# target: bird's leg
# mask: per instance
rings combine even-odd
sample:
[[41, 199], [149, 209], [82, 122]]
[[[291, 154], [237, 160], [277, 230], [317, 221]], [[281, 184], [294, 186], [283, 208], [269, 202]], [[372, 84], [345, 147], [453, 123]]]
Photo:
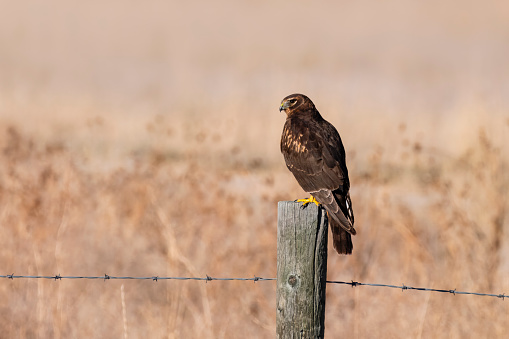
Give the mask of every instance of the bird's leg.
[[303, 203], [303, 207], [305, 207], [310, 203], [315, 203], [318, 207], [320, 204], [311, 194], [310, 197], [306, 199], [299, 199], [295, 201], [297, 202], [301, 202]]

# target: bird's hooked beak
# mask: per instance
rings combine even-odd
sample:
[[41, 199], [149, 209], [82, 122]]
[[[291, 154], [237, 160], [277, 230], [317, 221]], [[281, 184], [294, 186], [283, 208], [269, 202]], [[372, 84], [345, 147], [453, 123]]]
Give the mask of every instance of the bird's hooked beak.
[[279, 110], [280, 112], [286, 110], [288, 108], [289, 104], [289, 102], [287, 101], [283, 101], [280, 106]]

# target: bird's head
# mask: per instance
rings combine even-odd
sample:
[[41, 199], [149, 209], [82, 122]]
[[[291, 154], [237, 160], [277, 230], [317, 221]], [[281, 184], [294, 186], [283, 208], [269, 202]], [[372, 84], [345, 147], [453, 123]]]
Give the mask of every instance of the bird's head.
[[306, 96], [302, 94], [291, 94], [283, 99], [280, 106], [279, 111], [284, 111], [288, 117], [297, 111], [301, 111], [314, 110], [315, 107], [312, 101]]

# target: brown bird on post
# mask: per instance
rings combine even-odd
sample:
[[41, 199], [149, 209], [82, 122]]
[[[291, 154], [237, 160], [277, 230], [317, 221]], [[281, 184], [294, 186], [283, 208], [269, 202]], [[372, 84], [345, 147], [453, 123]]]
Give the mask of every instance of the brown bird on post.
[[353, 247], [351, 236], [356, 234], [352, 205], [349, 193], [350, 184], [346, 164], [346, 153], [339, 134], [332, 124], [323, 119], [313, 103], [307, 96], [300, 94], [292, 94], [282, 100], [279, 110], [285, 112], [287, 116], [281, 139], [281, 150], [288, 168], [294, 175], [300, 186], [312, 196], [308, 199], [296, 200], [306, 205], [311, 202], [322, 205], [329, 214], [329, 222], [333, 237], [333, 246], [339, 254], [351, 254]]

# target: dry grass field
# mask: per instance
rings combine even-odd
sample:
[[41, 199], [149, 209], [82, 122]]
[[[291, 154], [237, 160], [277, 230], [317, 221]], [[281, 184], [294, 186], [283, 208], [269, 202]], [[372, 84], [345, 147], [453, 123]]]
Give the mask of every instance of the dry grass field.
[[[153, 276], [276, 277], [276, 202], [305, 196], [279, 155], [279, 139], [285, 116], [277, 110], [281, 99], [292, 92], [303, 92], [313, 99], [322, 115], [337, 127], [346, 146], [357, 231], [353, 256], [340, 257], [329, 247], [328, 279], [509, 294], [509, 43], [509, 4], [502, 2], [431, 1], [419, 4], [396, 0], [385, 2], [234, 2], [196, 3], [95, 1], [79, 4], [56, 1], [4, 4], [0, 19], [0, 274]], [[117, 281], [0, 279], [0, 338], [270, 338], [275, 336], [275, 282]], [[336, 285], [327, 285], [326, 338], [501, 338], [509, 336], [509, 302], [495, 298]]]

